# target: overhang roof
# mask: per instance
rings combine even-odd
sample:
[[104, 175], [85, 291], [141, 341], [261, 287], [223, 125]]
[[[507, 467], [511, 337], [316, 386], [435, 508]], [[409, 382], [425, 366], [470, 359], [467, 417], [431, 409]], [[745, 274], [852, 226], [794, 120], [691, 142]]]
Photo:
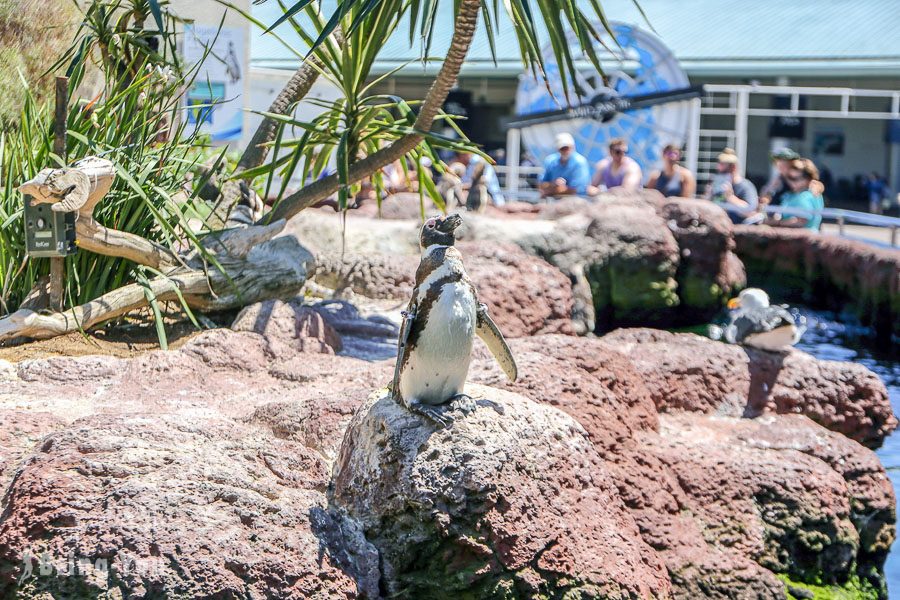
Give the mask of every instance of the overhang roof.
[[[639, 0], [657, 36], [672, 50], [687, 73], [693, 76], [721, 77], [806, 76], [863, 76], [900, 77], [900, 5], [894, 0], [794, 0], [787, 2], [780, 0]], [[496, 64], [492, 60], [487, 36], [481, 25], [462, 71], [463, 76], [513, 76], [523, 72], [511, 23], [504, 15], [499, 24]], [[436, 63], [422, 64], [420, 43], [409, 44], [408, 27], [402, 25], [380, 53], [375, 72], [384, 72], [403, 66], [403, 75], [432, 74], [440, 66]], [[270, 36], [265, 36], [256, 31], [251, 40], [251, 66], [265, 68], [295, 69], [299, 61], [297, 57]], [[631, 0], [600, 0], [606, 14], [611, 19], [650, 29]], [[448, 25], [436, 27], [431, 56], [445, 56], [452, 32], [452, 2], [445, 0], [439, 3], [438, 22]], [[254, 15], [265, 23], [272, 23], [282, 11], [274, 0], [253, 8]], [[302, 52], [305, 48], [287, 25], [277, 31]], [[325, 13], [333, 10], [334, 0], [323, 2]], [[588, 13], [590, 0], [580, 0]]]

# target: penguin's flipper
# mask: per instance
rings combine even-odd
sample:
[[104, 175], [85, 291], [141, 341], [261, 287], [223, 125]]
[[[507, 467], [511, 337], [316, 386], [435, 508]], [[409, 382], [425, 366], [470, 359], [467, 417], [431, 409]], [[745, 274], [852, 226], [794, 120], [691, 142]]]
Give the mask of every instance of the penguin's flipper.
[[510, 349], [501, 333], [489, 315], [485, 304], [480, 303], [477, 310], [476, 333], [486, 345], [510, 381], [515, 382], [517, 378], [517, 367]]
[[409, 348], [408, 341], [410, 333], [416, 314], [416, 308], [415, 303], [411, 301], [406, 311], [402, 312], [403, 318], [398, 339], [398, 352], [394, 374], [391, 386], [392, 395], [395, 400], [401, 401], [400, 394], [400, 379], [401, 367], [408, 359]]

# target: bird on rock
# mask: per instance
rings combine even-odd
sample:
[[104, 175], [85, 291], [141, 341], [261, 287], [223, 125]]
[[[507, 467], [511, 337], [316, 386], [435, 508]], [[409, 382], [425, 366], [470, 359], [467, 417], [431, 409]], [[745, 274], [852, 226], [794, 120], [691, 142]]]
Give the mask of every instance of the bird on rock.
[[422, 227], [420, 237], [422, 256], [416, 274], [416, 285], [404, 316], [399, 339], [398, 356], [391, 390], [394, 399], [409, 409], [445, 426], [452, 422], [448, 412], [457, 411], [467, 414], [476, 408], [475, 400], [463, 393], [475, 335], [480, 337], [511, 381], [517, 379], [517, 368], [511, 352], [501, 333], [488, 314], [486, 306], [478, 302], [477, 291], [466, 273], [459, 250], [454, 247], [456, 230], [462, 223], [461, 216], [454, 214], [444, 217], [429, 218]]
[[767, 351], [781, 351], [794, 345], [799, 341], [805, 329], [802, 319], [800, 323], [788, 310], [786, 306], [771, 305], [768, 294], [760, 288], [748, 288], [741, 291], [738, 297], [729, 300], [727, 307], [731, 310], [722, 329], [723, 338], [730, 343], [742, 344]]

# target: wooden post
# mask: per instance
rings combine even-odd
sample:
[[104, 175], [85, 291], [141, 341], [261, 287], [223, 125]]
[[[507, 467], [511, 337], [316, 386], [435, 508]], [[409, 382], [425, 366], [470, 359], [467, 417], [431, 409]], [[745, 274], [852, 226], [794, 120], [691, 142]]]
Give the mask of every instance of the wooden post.
[[[67, 127], [68, 77], [61, 76], [56, 78], [55, 93], [56, 91], [55, 102], [54, 139], [53, 151], [66, 163]], [[65, 268], [65, 259], [61, 257], [51, 257], [50, 262], [50, 273], [49, 300], [50, 308], [57, 311], [61, 311], [63, 307], [63, 299]]]

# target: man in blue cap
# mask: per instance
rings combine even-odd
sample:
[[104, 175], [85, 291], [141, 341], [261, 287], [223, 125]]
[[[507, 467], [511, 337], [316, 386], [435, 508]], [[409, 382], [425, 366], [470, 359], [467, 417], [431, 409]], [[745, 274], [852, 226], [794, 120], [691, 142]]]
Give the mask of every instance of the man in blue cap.
[[572, 195], [585, 195], [591, 178], [589, 163], [585, 157], [576, 151], [574, 139], [570, 133], [559, 133], [555, 139], [557, 152], [548, 156], [544, 163], [544, 173], [541, 180], [540, 189], [542, 197]]

